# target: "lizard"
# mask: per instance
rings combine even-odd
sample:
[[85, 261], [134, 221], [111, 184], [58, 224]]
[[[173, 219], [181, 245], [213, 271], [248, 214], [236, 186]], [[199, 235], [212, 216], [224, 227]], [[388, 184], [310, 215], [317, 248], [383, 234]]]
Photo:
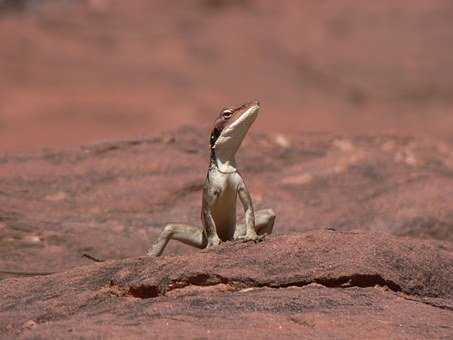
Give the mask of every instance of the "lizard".
[[[272, 233], [276, 215], [272, 209], [264, 209], [255, 212], [250, 194], [241, 175], [238, 170], [235, 156], [241, 144], [258, 115], [260, 108], [260, 102], [256, 101], [231, 108], [224, 108], [217, 117], [210, 135], [210, 159], [206, 179], [203, 186], [201, 214], [202, 228], [186, 224], [166, 224], [151, 248], [147, 252], [147, 256], [160, 256], [170, 240], [177, 240], [185, 244], [202, 249], [216, 246], [226, 241], [238, 240], [259, 242], [268, 234]], [[245, 215], [245, 223], [236, 223], [236, 205], [238, 196], [243, 206]]]

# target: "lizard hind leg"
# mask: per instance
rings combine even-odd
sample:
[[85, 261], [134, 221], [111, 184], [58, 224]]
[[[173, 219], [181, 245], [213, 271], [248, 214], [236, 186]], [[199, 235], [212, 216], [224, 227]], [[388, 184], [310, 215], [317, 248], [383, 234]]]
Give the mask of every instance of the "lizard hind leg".
[[255, 225], [256, 233], [259, 235], [270, 235], [273, 231], [276, 216], [274, 211], [271, 209], [264, 209], [257, 211], [255, 214]]
[[148, 256], [160, 256], [163, 252], [168, 243], [172, 239], [177, 240], [183, 243], [197, 248], [202, 249], [206, 248], [207, 242], [206, 237], [201, 229], [193, 226], [182, 224], [167, 224], [164, 228], [158, 237], [154, 244], [147, 253]]
[[[263, 209], [255, 212], [255, 230], [258, 235], [268, 235], [272, 233], [276, 216], [274, 211], [271, 209]], [[245, 223], [241, 223], [237, 225], [235, 234], [233, 239], [240, 239], [244, 236], [246, 232], [246, 228]]]

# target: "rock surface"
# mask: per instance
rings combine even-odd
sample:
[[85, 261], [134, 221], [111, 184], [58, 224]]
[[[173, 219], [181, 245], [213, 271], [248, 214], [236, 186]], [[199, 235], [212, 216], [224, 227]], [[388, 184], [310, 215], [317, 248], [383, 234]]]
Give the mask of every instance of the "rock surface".
[[[208, 165], [208, 131], [186, 127], [167, 134], [136, 140], [103, 143], [67, 150], [50, 150], [34, 153], [0, 156], [0, 271], [56, 272], [92, 262], [81, 255], [87, 253], [100, 259], [116, 259], [144, 255], [163, 225], [172, 221], [200, 225], [201, 188]], [[273, 208], [277, 214], [275, 233], [284, 234], [329, 227], [338, 230], [360, 229], [444, 241], [442, 247], [451, 249], [453, 237], [453, 146], [430, 139], [424, 140], [391, 136], [346, 136], [331, 134], [298, 134], [278, 135], [252, 133], [244, 142], [238, 156], [239, 167], [251, 192], [256, 209]], [[195, 250], [175, 242], [168, 247], [166, 254], [184, 254]]]
[[216, 248], [182, 256], [155, 258], [134, 258], [84, 266], [62, 273], [41, 277], [3, 280], [0, 284], [0, 330], [5, 337], [42, 339], [49, 338], [179, 338], [282, 338], [359, 339], [368, 338], [420, 339], [449, 338], [453, 335], [453, 253], [440, 250], [437, 242], [393, 237], [389, 235], [355, 231], [337, 232], [324, 230], [286, 236], [270, 237], [260, 244], [227, 243]]
[[[245, 0], [201, 0], [170, 3], [162, 0], [0, 1], [0, 143], [2, 151], [37, 150], [44, 145], [57, 147], [32, 153], [0, 154], [0, 339], [89, 338], [184, 338], [452, 339], [453, 169], [453, 135], [451, 54], [453, 5], [443, 0], [401, 2], [344, 0], [284, 2]], [[220, 104], [234, 104], [254, 97], [263, 101], [263, 111], [253, 130], [272, 133], [249, 135], [238, 159], [257, 209], [272, 208], [277, 212], [276, 235], [259, 244], [227, 243], [216, 249], [201, 252], [173, 242], [162, 259], [141, 258], [161, 228], [168, 222], [199, 224], [201, 186], [207, 169], [209, 125]], [[182, 123], [198, 124], [160, 135], [116, 141], [178, 126]], [[101, 139], [117, 140], [81, 147], [73, 146]], [[94, 265], [89, 256], [108, 260]]]
[[[215, 249], [200, 251], [172, 242], [163, 257], [158, 259], [141, 257], [164, 225], [169, 222], [199, 223], [200, 191], [207, 165], [207, 130], [185, 127], [172, 132], [143, 139], [102, 143], [71, 149], [0, 156], [0, 279], [0, 334], [5, 338], [177, 338], [182, 335], [189, 338], [294, 338], [302, 335], [309, 338], [351, 338], [444, 339], [453, 337], [453, 247], [452, 243], [453, 149], [450, 144], [430, 139], [390, 136], [352, 136], [320, 133], [279, 135], [250, 133], [239, 153], [238, 164], [252, 194], [256, 208], [273, 208], [277, 214], [275, 235], [258, 244], [227, 243]], [[95, 265], [84, 254], [109, 261]]]

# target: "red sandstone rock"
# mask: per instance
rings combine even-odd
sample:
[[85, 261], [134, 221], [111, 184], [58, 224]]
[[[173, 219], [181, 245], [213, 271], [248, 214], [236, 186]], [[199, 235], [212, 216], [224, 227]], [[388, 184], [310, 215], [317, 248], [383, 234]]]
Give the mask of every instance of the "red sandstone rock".
[[260, 244], [227, 243], [217, 248], [182, 256], [154, 258], [134, 258], [84, 266], [62, 273], [49, 276], [4, 280], [0, 282], [0, 330], [3, 335], [11, 337], [66, 338], [81, 337], [92, 338], [199, 338], [241, 338], [245, 337], [266, 338], [367, 338], [430, 339], [451, 337], [453, 333], [453, 253], [440, 250], [437, 242], [398, 238], [383, 234], [356, 232], [317, 231], [269, 238]]
[[[20, 15], [0, 13], [0, 144], [2, 150], [23, 150], [51, 144], [57, 148], [31, 153], [0, 155], [0, 279], [15, 276], [21, 271], [53, 275], [0, 281], [0, 338], [11, 338], [301, 338], [452, 339], [453, 163], [450, 68], [452, 7], [445, 1], [411, 1], [410, 5], [393, 1], [363, 2], [348, 0], [313, 3], [205, 0], [174, 4], [145, 0], [70, 6], [53, 5]], [[260, 244], [229, 244], [202, 252], [172, 242], [163, 259], [140, 258], [165, 222], [199, 223], [200, 191], [207, 165], [208, 127], [219, 106], [256, 97], [262, 100], [264, 109], [238, 160], [257, 208], [273, 208], [277, 213], [276, 235]], [[82, 144], [102, 138], [122, 138], [176, 126], [185, 121], [198, 124], [165, 134], [60, 150], [61, 146]], [[83, 253], [111, 261], [94, 265]], [[426, 138], [406, 137], [405, 133], [432, 135]], [[313, 130], [339, 131], [343, 133], [306, 133]], [[411, 236], [400, 239], [388, 234]]]
[[[277, 212], [276, 235], [259, 244], [227, 243], [215, 249], [200, 251], [173, 242], [163, 258], [140, 258], [164, 224], [172, 221], [198, 224], [200, 191], [207, 164], [207, 132], [184, 127], [170, 134], [138, 140], [103, 143], [67, 150], [11, 155], [1, 157], [0, 215], [1, 229], [0, 264], [3, 278], [14, 276], [14, 271], [61, 272], [53, 275], [6, 279], [0, 282], [0, 332], [4, 337], [83, 338], [203, 337], [312, 338], [447, 338], [452, 336], [453, 248], [451, 242], [451, 216], [449, 206], [453, 178], [448, 157], [450, 145], [440, 147], [435, 141], [387, 136], [361, 137], [327, 134], [286, 135], [284, 144], [270, 135], [251, 133], [240, 152], [239, 163], [241, 171], [246, 178], [257, 208], [272, 208]], [[84, 252], [110, 261], [96, 265], [83, 256]], [[411, 235], [400, 239], [388, 233]]]
[[[181, 222], [200, 225], [201, 188], [208, 164], [207, 131], [186, 127], [165, 135], [130, 141], [103, 143], [66, 150], [0, 156], [0, 234], [0, 270], [11, 271], [55, 272], [90, 263], [83, 255], [87, 253], [98, 258], [115, 259], [144, 255], [161, 228], [168, 222]], [[349, 136], [330, 134], [285, 135], [292, 146], [283, 146], [271, 135], [255, 133], [249, 135], [238, 155], [239, 169], [246, 179], [257, 209], [273, 208], [277, 214], [275, 233], [280, 234], [332, 227], [337, 230], [362, 229], [445, 241], [438, 246], [451, 250], [453, 219], [451, 204], [453, 200], [453, 168], [451, 164], [453, 149], [450, 145], [439, 146], [435, 141], [387, 136]], [[184, 254], [195, 250], [172, 241], [165, 254]], [[417, 162], [408, 162], [402, 155], [408, 155]]]

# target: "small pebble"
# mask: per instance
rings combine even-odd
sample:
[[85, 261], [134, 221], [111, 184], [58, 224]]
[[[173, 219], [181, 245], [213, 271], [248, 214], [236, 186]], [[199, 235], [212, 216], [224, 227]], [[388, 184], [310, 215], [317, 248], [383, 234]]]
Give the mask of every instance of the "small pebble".
[[283, 148], [290, 148], [291, 146], [291, 141], [285, 136], [281, 134], [277, 134], [275, 137], [274, 142], [279, 146]]
[[27, 235], [22, 239], [26, 242], [31, 243], [37, 243], [41, 242], [41, 240], [39, 236], [35, 235]]
[[37, 325], [35, 321], [31, 320], [26, 321], [23, 325], [23, 328], [26, 329], [31, 329], [35, 327]]
[[352, 142], [346, 139], [337, 139], [333, 141], [333, 146], [337, 147], [339, 149], [344, 152], [352, 151], [354, 148]]
[[45, 199], [52, 202], [56, 202], [65, 200], [67, 198], [67, 194], [64, 192], [56, 192], [58, 193], [51, 194], [46, 196]]

